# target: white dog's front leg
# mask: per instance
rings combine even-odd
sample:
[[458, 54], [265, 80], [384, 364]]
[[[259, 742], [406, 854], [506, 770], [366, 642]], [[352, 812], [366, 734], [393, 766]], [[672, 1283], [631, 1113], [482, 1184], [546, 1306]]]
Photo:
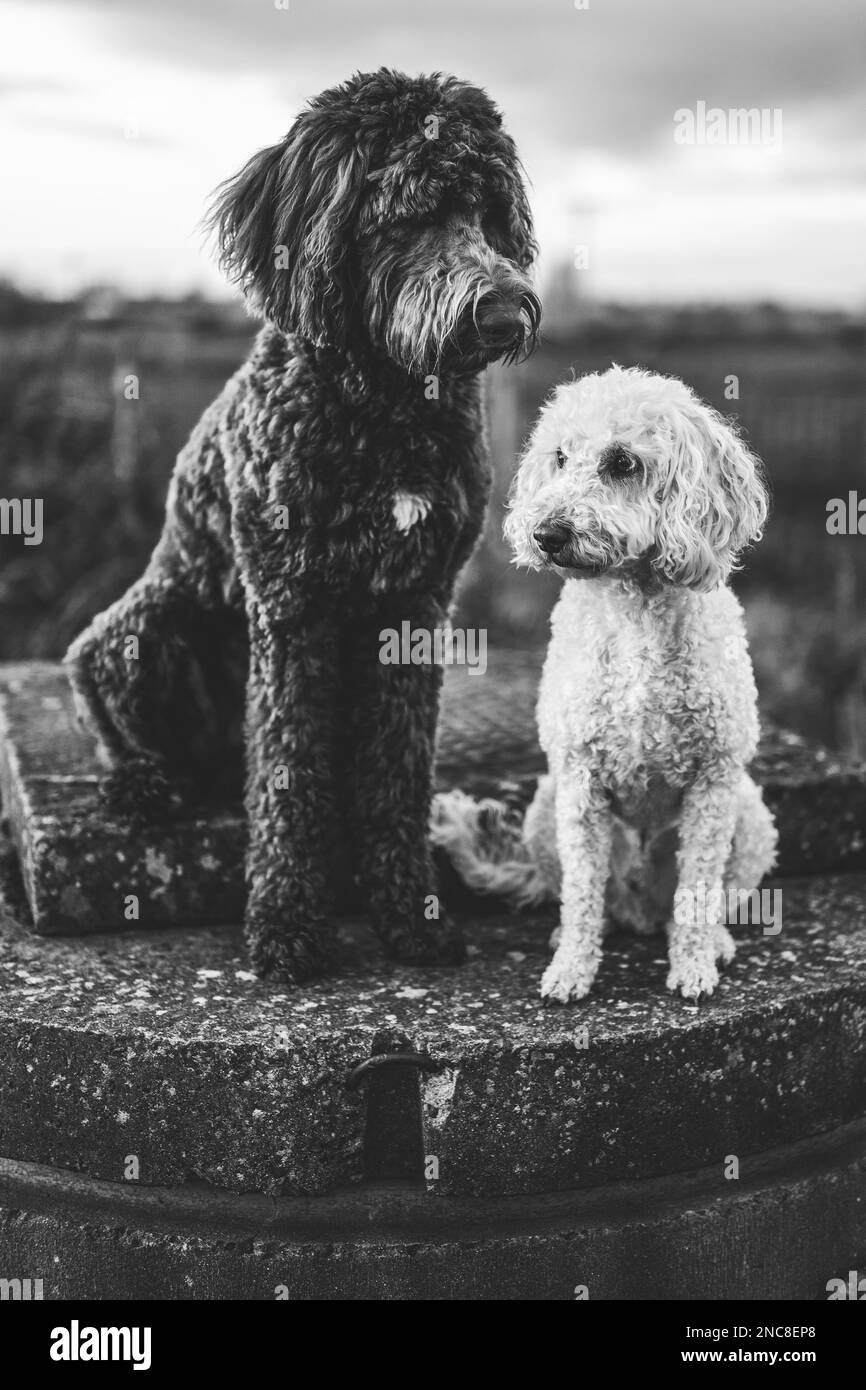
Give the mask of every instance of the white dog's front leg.
[[680, 824], [680, 846], [678, 854], [678, 879], [673, 918], [668, 928], [669, 959], [668, 990], [679, 990], [686, 999], [712, 994], [719, 979], [717, 960], [730, 961], [735, 953], [735, 944], [724, 923], [723, 875], [730, 854], [736, 819], [736, 786], [723, 782], [699, 782], [685, 793]]
[[605, 891], [609, 870], [612, 830], [612, 816], [604, 793], [593, 783], [587, 767], [571, 767], [557, 774], [555, 800], [557, 845], [561, 867], [561, 925], [557, 949], [542, 978], [541, 993], [544, 999], [564, 1003], [584, 997], [590, 990], [600, 963]]

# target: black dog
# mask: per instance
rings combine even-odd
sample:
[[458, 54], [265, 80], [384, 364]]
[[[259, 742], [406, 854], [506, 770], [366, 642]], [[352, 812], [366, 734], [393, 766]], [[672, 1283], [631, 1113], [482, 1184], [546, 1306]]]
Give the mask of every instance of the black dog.
[[142, 578], [76, 640], [66, 659], [79, 706], [116, 766], [110, 784], [136, 799], [180, 778], [215, 787], [245, 753], [249, 828], [247, 933], [255, 966], [297, 982], [330, 964], [334, 847], [343, 842], [387, 951], [403, 961], [453, 960], [461, 950], [455, 937], [425, 916], [425, 899], [436, 890], [427, 835], [441, 667], [380, 664], [380, 630], [442, 626], [456, 581], [482, 526], [491, 478], [485, 445], [479, 372], [493, 359], [514, 359], [533, 346], [541, 310], [526, 274], [534, 256], [530, 217], [515, 149], [486, 93], [451, 77], [408, 78], [385, 69], [356, 78], [315, 98], [280, 143], [259, 153], [217, 193], [213, 217], [224, 267], [269, 320], [247, 361], [202, 419], [177, 460], [161, 539]]

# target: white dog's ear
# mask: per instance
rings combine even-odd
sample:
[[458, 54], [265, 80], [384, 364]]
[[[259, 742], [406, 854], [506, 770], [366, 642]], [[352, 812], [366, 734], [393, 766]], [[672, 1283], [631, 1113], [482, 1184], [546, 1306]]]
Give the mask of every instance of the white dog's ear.
[[768, 513], [768, 495], [760, 462], [730, 425], [713, 409], [695, 401], [693, 409], [677, 413], [669, 472], [663, 486], [654, 567], [670, 582], [708, 591], [725, 582], [738, 564], [739, 553], [749, 544], [760, 539]]

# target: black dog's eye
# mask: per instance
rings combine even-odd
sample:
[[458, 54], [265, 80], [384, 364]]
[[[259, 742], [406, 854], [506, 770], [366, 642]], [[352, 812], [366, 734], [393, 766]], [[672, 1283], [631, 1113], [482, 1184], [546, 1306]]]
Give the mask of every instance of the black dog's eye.
[[602, 452], [599, 458], [599, 473], [612, 478], [626, 478], [636, 475], [642, 467], [640, 459], [622, 444], [616, 442], [607, 446]]
[[555, 454], [557, 465], [560, 469], [563, 468], [566, 462], [566, 456], [564, 452], [561, 448], [557, 447]]

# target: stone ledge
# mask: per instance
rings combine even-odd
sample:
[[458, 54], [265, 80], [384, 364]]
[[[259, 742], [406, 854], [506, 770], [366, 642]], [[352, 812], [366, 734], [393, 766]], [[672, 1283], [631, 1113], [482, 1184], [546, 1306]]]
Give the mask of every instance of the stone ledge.
[[[76, 726], [66, 677], [55, 663], [0, 666], [0, 798], [19, 858], [34, 930], [47, 935], [237, 921], [243, 913], [244, 819], [236, 807], [191, 810], [190, 814], [140, 832], [107, 816], [97, 797], [99, 770], [92, 741]], [[451, 667], [446, 675], [437, 767], [440, 787], [458, 785], [476, 792], [500, 792], [525, 803], [545, 762], [536, 741], [534, 711], [540, 657], [520, 652], [497, 651], [484, 677]], [[866, 768], [805, 744], [794, 735], [770, 731], [765, 738], [754, 769], [780, 825], [780, 875], [866, 870]], [[128, 922], [122, 908], [130, 892], [140, 897], [141, 920]]]
[[[378, 1090], [380, 1129], [392, 1128], [392, 1148], [437, 1157], [439, 1194], [529, 1193], [645, 1178], [744, 1155], [835, 1128], [866, 1111], [866, 961], [866, 878], [853, 875], [783, 882], [783, 932], [767, 938], [758, 926], [739, 929], [739, 951], [713, 999], [698, 1008], [665, 994], [663, 941], [621, 937], [608, 943], [596, 994], [579, 1007], [542, 1010], [537, 996], [551, 916], [469, 918], [465, 925], [473, 954], [465, 967], [439, 971], [387, 966], [360, 923], [341, 930], [346, 977], [295, 991], [259, 981], [248, 972], [238, 932], [226, 928], [73, 939], [36, 939], [8, 920], [0, 930], [0, 1066], [5, 1100], [0, 1115], [0, 1153], [118, 1181], [127, 1154], [138, 1155], [142, 1182], [175, 1185], [191, 1175], [238, 1191], [319, 1193], [371, 1172], [364, 1092], [344, 1089], [349, 1069], [376, 1052], [410, 1047], [426, 1053], [444, 1069], [424, 1081], [423, 1134], [416, 1101], [400, 1086], [393, 1098]], [[387, 1172], [387, 1155], [378, 1154], [372, 1169]]]
[[290, 1300], [574, 1300], [576, 1285], [586, 1286], [590, 1300], [770, 1300], [824, 1300], [827, 1281], [861, 1265], [866, 1246], [866, 1125], [862, 1122], [816, 1140], [759, 1155], [742, 1165], [739, 1180], [725, 1181], [720, 1163], [706, 1170], [582, 1193], [499, 1200], [434, 1199], [404, 1187], [380, 1184], [315, 1200], [240, 1198], [193, 1188], [155, 1190], [90, 1181], [60, 1171], [0, 1160], [0, 1254], [5, 1272], [43, 1279], [45, 1299], [274, 1299], [279, 1288]]

